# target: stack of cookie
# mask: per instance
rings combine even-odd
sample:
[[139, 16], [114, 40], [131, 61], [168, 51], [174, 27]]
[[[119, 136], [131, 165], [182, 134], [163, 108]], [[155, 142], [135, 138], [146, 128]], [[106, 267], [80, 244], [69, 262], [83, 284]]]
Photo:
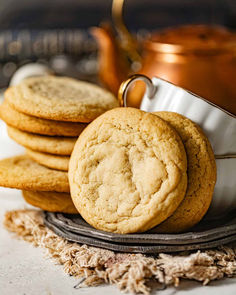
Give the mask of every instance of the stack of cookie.
[[[118, 101], [111, 93], [95, 85], [65, 77], [44, 76], [31, 78], [25, 80], [18, 85], [8, 88], [5, 94], [5, 99], [0, 108], [0, 117], [7, 123], [9, 136], [18, 143], [25, 147], [27, 156], [23, 156], [6, 159], [0, 162], [0, 185], [15, 188], [26, 190], [23, 194], [27, 201], [43, 209], [51, 211], [72, 212], [77, 212], [70, 199], [67, 173], [70, 156], [77, 138], [86, 126], [97, 117], [106, 111], [110, 109], [118, 106]], [[58, 199], [63, 200], [58, 207], [56, 204]]]
[[[212, 199], [216, 178], [216, 165], [211, 145], [199, 126], [179, 114], [168, 112], [147, 113], [134, 108], [117, 108], [118, 102], [113, 95], [97, 86], [67, 78], [43, 77], [26, 79], [19, 85], [8, 89], [0, 112], [2, 118], [8, 125], [8, 132], [11, 138], [26, 147], [27, 155], [20, 156], [0, 161], [0, 185], [21, 189], [26, 201], [45, 210], [72, 213], [79, 212], [84, 219], [95, 228], [122, 234], [147, 231], [155, 227], [155, 232], [175, 233], [185, 231], [198, 223], [207, 211]], [[67, 171], [69, 171], [69, 182]]]

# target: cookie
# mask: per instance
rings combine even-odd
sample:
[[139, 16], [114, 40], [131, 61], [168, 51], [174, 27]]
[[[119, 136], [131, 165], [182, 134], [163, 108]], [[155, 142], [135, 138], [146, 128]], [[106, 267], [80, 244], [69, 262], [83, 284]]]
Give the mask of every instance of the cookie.
[[0, 186], [19, 189], [25, 190], [40, 191], [49, 191], [66, 192], [70, 192], [69, 188], [68, 177], [67, 173], [62, 171], [54, 170], [45, 167], [40, 165], [34, 161], [30, 159], [27, 155], [22, 155], [4, 159], [0, 161]]
[[87, 82], [80, 81], [66, 77], [44, 76], [25, 79], [20, 84], [11, 87], [5, 92], [5, 96], [8, 100], [9, 104], [17, 110], [29, 115], [52, 120], [76, 122], [90, 122], [103, 113], [108, 110], [119, 106], [118, 100], [114, 95], [98, 86]]
[[8, 125], [7, 130], [9, 137], [13, 139], [13, 140], [27, 148], [29, 148], [33, 150], [41, 152], [54, 154], [59, 155], [70, 155], [73, 149], [75, 143], [77, 139], [77, 137], [53, 137], [35, 134], [22, 131]]
[[54, 154], [43, 153], [28, 149], [26, 149], [26, 154], [32, 159], [38, 163], [47, 167], [58, 170], [67, 171], [68, 171], [69, 161], [70, 157], [68, 156], [52, 155]]
[[59, 136], [68, 136], [70, 137], [79, 135], [88, 124], [83, 123], [69, 122], [65, 122], [50, 120], [42, 119], [24, 114], [15, 110], [15, 109], [10, 106], [6, 98], [0, 107], [0, 118], [4, 121], [9, 125], [23, 131], [40, 134], [44, 135]]
[[157, 225], [169, 217], [176, 209], [182, 200], [185, 194], [187, 183], [186, 167], [187, 168], [185, 149], [182, 142], [176, 131], [163, 120], [152, 114], [131, 108], [118, 108], [107, 112], [95, 120], [83, 131], [75, 145], [69, 164], [69, 180], [72, 199], [78, 211], [89, 224], [98, 229], [122, 234], [145, 231]]
[[71, 197], [69, 193], [47, 192], [22, 191], [22, 194], [26, 202], [30, 204], [43, 210], [49, 211], [52, 212], [60, 212], [70, 214], [78, 214], [78, 212], [75, 207], [71, 199]]
[[198, 125], [185, 117], [179, 114], [171, 112], [156, 112], [155, 114], [169, 123], [179, 134], [184, 144], [187, 156], [187, 168], [188, 184], [185, 197], [177, 209], [172, 215], [155, 229], [156, 232], [165, 233], [176, 233], [185, 231], [199, 222], [206, 213], [209, 207], [211, 202], [216, 181], [216, 165], [213, 151], [209, 141]]

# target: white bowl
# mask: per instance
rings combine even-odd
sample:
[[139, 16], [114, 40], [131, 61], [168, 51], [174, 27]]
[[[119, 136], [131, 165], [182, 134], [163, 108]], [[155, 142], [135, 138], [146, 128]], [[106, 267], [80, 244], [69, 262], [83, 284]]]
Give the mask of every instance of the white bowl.
[[227, 158], [225, 159], [216, 159], [217, 173], [217, 180], [214, 191], [213, 200], [209, 209], [207, 216], [211, 218], [214, 217], [219, 217], [220, 215], [224, 215], [231, 211], [236, 209], [236, 178], [235, 174], [236, 162], [236, 158]]
[[126, 96], [129, 87], [135, 80], [143, 80], [147, 85], [146, 91], [141, 103], [140, 109], [148, 112], [161, 111], [169, 111], [176, 112], [185, 116], [201, 126], [208, 138], [212, 146], [216, 158], [217, 172], [217, 181], [214, 192], [213, 199], [208, 215], [210, 217], [223, 215], [227, 211], [236, 209], [236, 123], [236, 116], [228, 112], [200, 97], [184, 89], [166, 81], [155, 77], [151, 80], [145, 76], [141, 75], [136, 75], [127, 81], [123, 89], [124, 104], [126, 101]]
[[154, 77], [152, 81], [155, 88], [155, 93], [152, 98], [148, 98], [147, 92], [144, 96], [140, 108], [145, 111], [151, 112], [156, 111], [172, 111], [183, 115], [195, 122], [201, 126], [211, 143], [215, 155], [224, 156], [236, 155], [236, 117], [228, 112], [207, 101], [200, 97], [173, 84], [161, 79]]

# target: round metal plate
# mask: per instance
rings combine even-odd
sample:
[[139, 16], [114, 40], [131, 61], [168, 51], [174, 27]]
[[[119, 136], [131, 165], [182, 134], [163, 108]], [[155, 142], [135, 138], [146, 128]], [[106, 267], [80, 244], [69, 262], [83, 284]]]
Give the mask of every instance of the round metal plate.
[[123, 252], [144, 253], [173, 252], [188, 250], [205, 249], [215, 247], [232, 242], [236, 240], [236, 217], [235, 212], [226, 218], [211, 222], [203, 220], [200, 224], [189, 232], [177, 234], [161, 234], [155, 233], [155, 229], [145, 233], [135, 234], [128, 234], [124, 235], [106, 232], [94, 229], [82, 219], [81, 215], [69, 215], [67, 214], [44, 212], [44, 223], [57, 234], [68, 240], [97, 247]]

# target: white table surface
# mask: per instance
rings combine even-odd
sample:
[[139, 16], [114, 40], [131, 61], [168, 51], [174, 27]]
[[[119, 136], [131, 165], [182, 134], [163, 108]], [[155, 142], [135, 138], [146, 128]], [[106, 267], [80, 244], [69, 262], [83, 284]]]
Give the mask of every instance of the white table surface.
[[[32, 245], [24, 241], [14, 238], [13, 235], [5, 230], [2, 225], [3, 218], [6, 211], [28, 207], [21, 196], [20, 191], [11, 189], [0, 188], [0, 295], [62, 295], [66, 294], [103, 295], [117, 295], [122, 293], [114, 286], [101, 285], [103, 286], [77, 289], [73, 288], [78, 282], [78, 280], [65, 274], [62, 266], [55, 264], [55, 261], [46, 257], [43, 249], [33, 247]], [[202, 286], [200, 283], [192, 281], [183, 281], [178, 288], [170, 287], [165, 290], [153, 292], [152, 295], [158, 294], [165, 295], [183, 295], [187, 294], [192, 295], [219, 295], [223, 294], [228, 295], [236, 295], [236, 278], [212, 282], [207, 286]], [[0, 158], [2, 158], [21, 153], [24, 149], [9, 139], [6, 134], [5, 125], [0, 120]]]

